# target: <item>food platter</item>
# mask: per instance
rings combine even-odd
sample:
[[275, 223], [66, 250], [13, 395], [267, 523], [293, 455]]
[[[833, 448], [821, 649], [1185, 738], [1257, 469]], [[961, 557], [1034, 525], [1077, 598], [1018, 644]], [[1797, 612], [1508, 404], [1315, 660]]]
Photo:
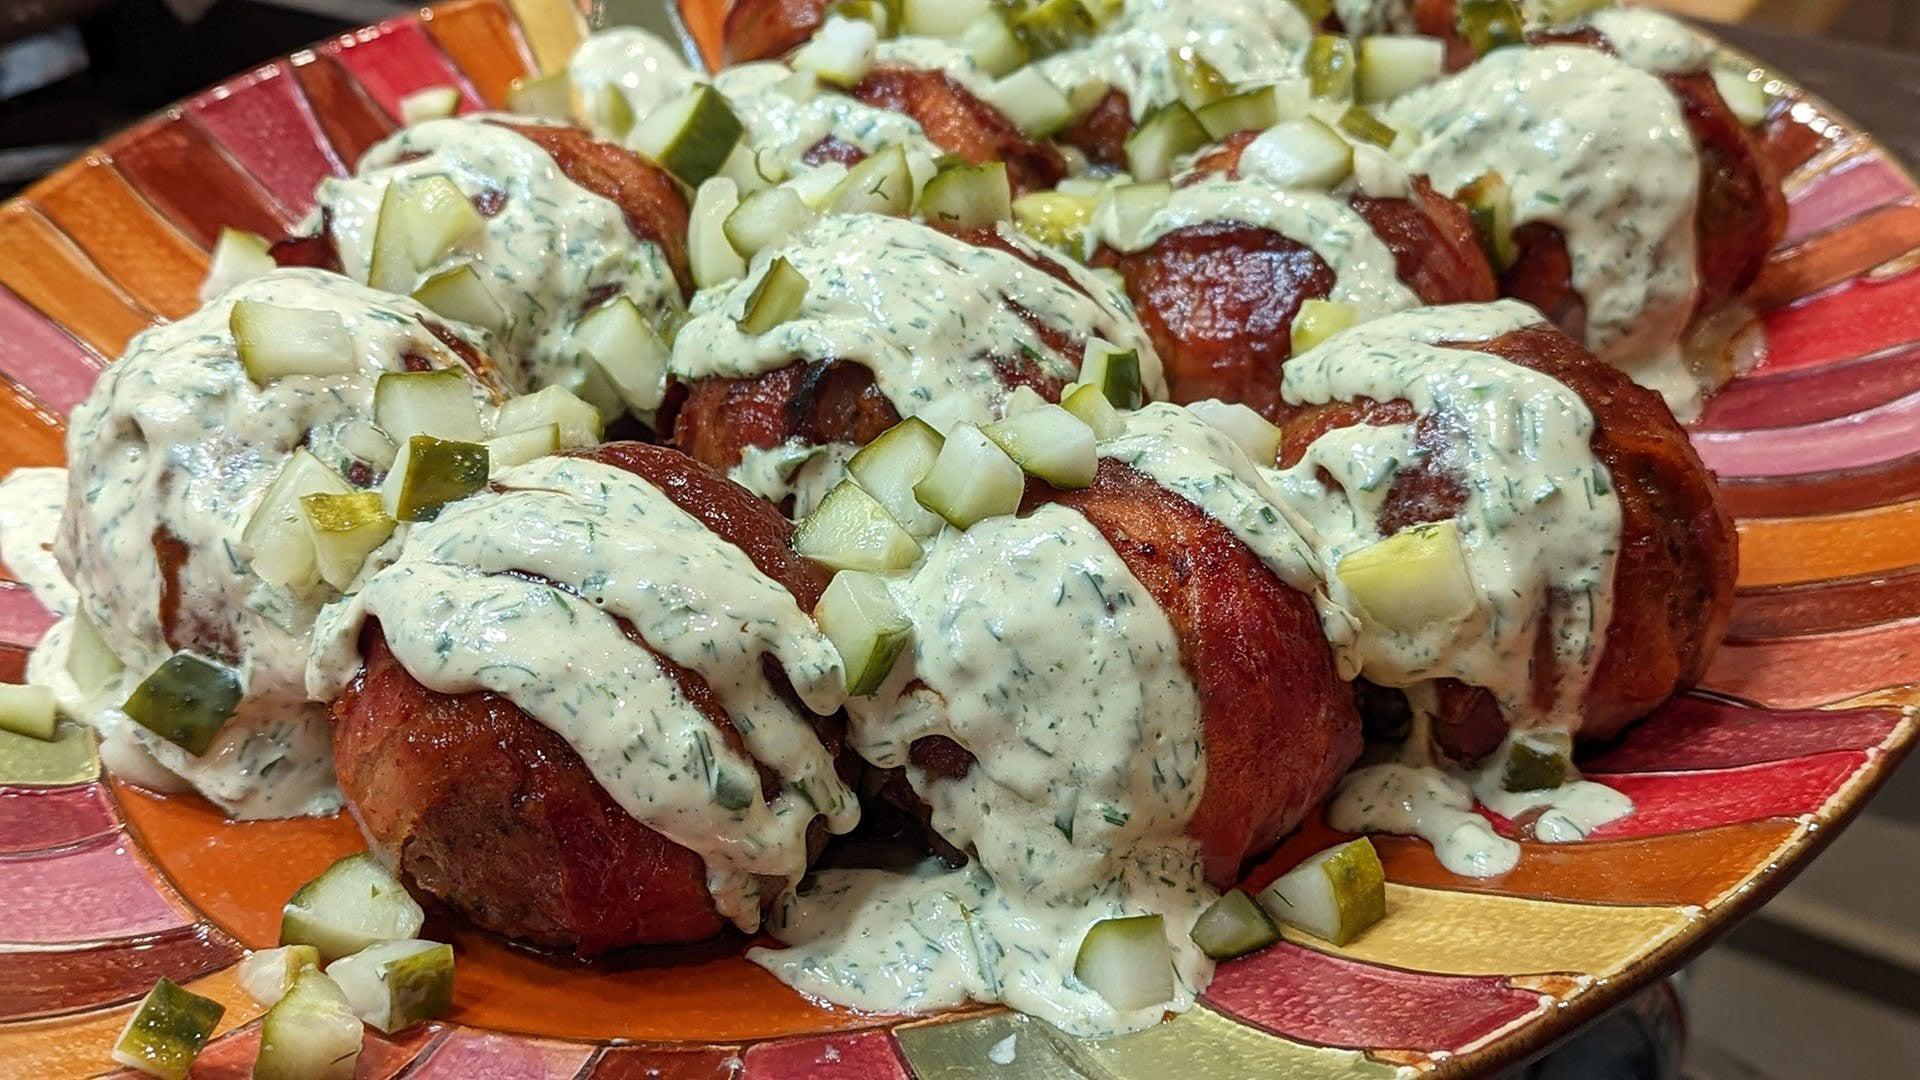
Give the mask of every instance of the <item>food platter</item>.
[[[1223, 966], [1199, 1007], [1145, 1033], [1073, 1040], [1015, 1013], [981, 1008], [921, 1018], [875, 1017], [813, 1005], [744, 960], [737, 946], [687, 947], [587, 965], [520, 950], [450, 920], [462, 974], [453, 1015], [389, 1038], [370, 1032], [361, 1076], [953, 1075], [979, 1069], [1009, 1034], [1018, 1034], [1017, 1075], [1390, 1076], [1403, 1067], [1464, 1075], [1525, 1059], [1674, 969], [1776, 891], [1843, 826], [1911, 747], [1920, 664], [1920, 466], [1911, 455], [1920, 334], [1920, 188], [1892, 157], [1824, 105], [1774, 77], [1782, 98], [1766, 144], [1787, 178], [1790, 230], [1753, 291], [1760, 315], [1741, 333], [1757, 360], [1715, 399], [1691, 433], [1741, 525], [1740, 579], [1731, 632], [1702, 685], [1581, 765], [1634, 800], [1637, 812], [1575, 845], [1524, 844], [1518, 868], [1495, 879], [1458, 878], [1416, 840], [1381, 838], [1391, 919], [1345, 948], [1291, 942]], [[61, 463], [63, 418], [140, 328], [193, 311], [212, 245], [223, 225], [280, 237], [310, 209], [316, 180], [344, 173], [394, 126], [401, 98], [424, 87], [456, 85], [465, 110], [500, 104], [515, 79], [563, 67], [586, 28], [580, 11], [563, 0], [457, 0], [339, 38], [228, 81], [135, 126], [0, 209], [1, 469]], [[233, 823], [199, 800], [159, 798], [106, 776], [85, 733], [47, 744], [0, 732], [0, 1060], [37, 1075], [92, 1075], [108, 1068], [104, 1049], [157, 976], [224, 1003], [228, 1010], [195, 1075], [244, 1075], [255, 1055], [259, 1008], [236, 986], [234, 967], [245, 950], [275, 944], [281, 902], [334, 859], [365, 846], [349, 817]], [[0, 583], [0, 675], [13, 682], [51, 617], [22, 585]], [[1252, 871], [1256, 887], [1337, 837], [1316, 818]], [[684, 22], [714, 52], [722, 5], [688, 2]]]

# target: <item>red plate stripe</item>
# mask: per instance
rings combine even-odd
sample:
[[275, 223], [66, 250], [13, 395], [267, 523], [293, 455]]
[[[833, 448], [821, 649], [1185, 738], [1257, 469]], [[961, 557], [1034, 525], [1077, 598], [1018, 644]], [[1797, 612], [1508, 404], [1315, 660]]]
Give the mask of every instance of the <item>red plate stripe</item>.
[[1667, 834], [1766, 819], [1816, 813], [1869, 760], [1866, 751], [1838, 751], [1791, 760], [1732, 769], [1676, 773], [1591, 773], [1588, 778], [1624, 793], [1634, 800], [1635, 810], [1626, 817], [1595, 830], [1590, 837], [1595, 840]]
[[326, 143], [315, 117], [283, 63], [273, 63], [188, 101], [185, 108], [217, 138], [240, 164], [253, 174], [293, 215], [303, 215], [314, 207], [314, 188], [327, 175], [345, 175], [346, 167]]
[[744, 1055], [744, 1080], [782, 1080], [793, 1077], [807, 1077], [813, 1080], [905, 1080], [909, 1075], [891, 1035], [881, 1030], [776, 1041], [752, 1046]]
[[1920, 340], [1920, 274], [1910, 272], [1885, 281], [1859, 280], [1797, 305], [1768, 314], [1763, 321], [1769, 350], [1754, 370], [1766, 373], [1811, 368], [1871, 354]]
[[71, 787], [39, 789], [0, 789], [0, 853], [20, 853], [64, 846], [112, 832], [118, 822], [100, 784], [87, 784]]
[[400, 118], [400, 100], [419, 89], [450, 84], [461, 92], [461, 112], [485, 108], [475, 90], [413, 19], [398, 19], [337, 38], [326, 50], [338, 58], [394, 120]]
[[0, 287], [0, 372], [33, 394], [42, 404], [64, 415], [90, 392], [103, 364], [94, 353], [6, 289]]
[[1687, 695], [1673, 701], [1628, 733], [1618, 745], [1583, 764], [1590, 771], [1606, 773], [1669, 772], [1740, 767], [1844, 750], [1864, 750], [1881, 745], [1901, 723], [1900, 713], [1893, 710], [1772, 710], [1748, 707], [1697, 695]]
[[167, 894], [124, 834], [117, 833], [53, 851], [23, 855], [0, 856], [0, 910], [7, 914], [0, 939], [20, 943], [58, 943], [99, 941], [163, 933], [191, 925], [194, 920]]
[[139, 999], [163, 976], [181, 984], [235, 964], [244, 953], [235, 943], [204, 923], [158, 935], [83, 947], [71, 950], [0, 951], [0, 1021], [48, 1016], [66, 1012], [121, 1004]]
[[1221, 964], [1203, 997], [1227, 1014], [1290, 1039], [1357, 1049], [1381, 1048], [1458, 1051], [1546, 1007], [1540, 995], [1511, 988], [1497, 978], [1443, 976], [1380, 968], [1283, 942], [1253, 955]]
[[1782, 245], [1791, 245], [1837, 224], [1849, 221], [1886, 203], [1912, 196], [1912, 186], [1900, 169], [1892, 165], [1878, 152], [1864, 154], [1817, 178], [1796, 194], [1791, 204], [1788, 226]]

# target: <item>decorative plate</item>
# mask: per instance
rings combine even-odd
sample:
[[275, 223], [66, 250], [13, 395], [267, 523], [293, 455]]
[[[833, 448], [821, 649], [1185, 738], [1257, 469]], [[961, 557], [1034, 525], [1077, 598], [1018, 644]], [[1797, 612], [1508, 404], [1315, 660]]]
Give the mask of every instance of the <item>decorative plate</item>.
[[[455, 926], [460, 992], [452, 1018], [389, 1039], [369, 1032], [362, 1077], [689, 1076], [949, 1077], [978, 1071], [1008, 1032], [1023, 1033], [1006, 1076], [1384, 1077], [1408, 1067], [1450, 1075], [1488, 1070], [1534, 1054], [1683, 962], [1783, 885], [1857, 810], [1914, 743], [1920, 678], [1920, 259], [1920, 188], [1889, 154], [1818, 101], [1775, 79], [1787, 102], [1768, 143], [1790, 177], [1791, 229], [1756, 289], [1760, 315], [1748, 330], [1760, 360], [1714, 401], [1693, 436], [1741, 521], [1741, 578], [1732, 634], [1700, 690], [1676, 701], [1584, 767], [1632, 797], [1637, 810], [1576, 845], [1525, 844], [1519, 868], [1495, 880], [1452, 877], [1417, 840], [1382, 838], [1392, 916], [1347, 949], [1288, 943], [1222, 966], [1200, 1007], [1149, 1032], [1107, 1040], [1079, 1041], [998, 1009], [902, 1020], [820, 1009], [725, 947], [648, 954], [593, 967], [537, 955]], [[0, 210], [0, 469], [61, 462], [63, 417], [135, 331], [191, 311], [212, 241], [223, 224], [279, 237], [308, 210], [317, 179], [344, 172], [393, 127], [402, 95], [432, 84], [458, 85], [468, 110], [501, 104], [513, 78], [562, 66], [586, 27], [570, 0], [459, 0], [343, 36], [242, 75], [134, 126]], [[234, 824], [192, 799], [158, 799], [103, 777], [88, 735], [71, 729], [54, 745], [0, 733], [0, 1061], [11, 1076], [88, 1075], [108, 1069], [108, 1047], [137, 999], [162, 975], [227, 1004], [226, 1021], [194, 1075], [245, 1076], [255, 1055], [257, 1007], [237, 989], [233, 969], [244, 948], [274, 945], [281, 902], [331, 860], [363, 845], [348, 818]], [[0, 581], [0, 678], [14, 681], [50, 617], [21, 585]], [[1252, 874], [1259, 886], [1334, 834], [1313, 823]], [[687, 0], [684, 20], [709, 47], [717, 41], [721, 3]]]

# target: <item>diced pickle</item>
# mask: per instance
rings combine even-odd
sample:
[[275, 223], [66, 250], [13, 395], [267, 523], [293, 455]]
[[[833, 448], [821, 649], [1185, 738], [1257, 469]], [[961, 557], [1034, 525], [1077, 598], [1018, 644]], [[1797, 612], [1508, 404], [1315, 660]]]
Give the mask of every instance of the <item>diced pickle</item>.
[[815, 620], [842, 657], [848, 696], [869, 695], [879, 687], [912, 640], [913, 626], [893, 600], [881, 578], [864, 572], [840, 571], [825, 590], [814, 611]]
[[1317, 117], [1304, 116], [1281, 122], [1255, 138], [1244, 150], [1241, 161], [1242, 172], [1256, 174], [1279, 187], [1330, 189], [1348, 177], [1353, 170], [1353, 145]]
[[1361, 102], [1371, 104], [1387, 101], [1437, 78], [1444, 70], [1445, 45], [1439, 39], [1412, 35], [1376, 35], [1360, 39], [1356, 48], [1356, 93]]
[[1103, 388], [1091, 385], [1074, 384], [1062, 399], [1061, 407], [1076, 416], [1092, 430], [1097, 440], [1104, 440], [1116, 437], [1124, 431], [1125, 424], [1119, 413], [1108, 399]]
[[543, 76], [517, 78], [511, 83], [506, 101], [507, 111], [517, 114], [563, 121], [571, 121], [571, 88], [567, 73], [563, 69]]
[[1230, 959], [1256, 951], [1276, 942], [1280, 936], [1271, 919], [1261, 907], [1244, 891], [1234, 889], [1226, 892], [1203, 912], [1191, 931], [1190, 937], [1208, 957], [1217, 960]]
[[879, 31], [872, 23], [830, 15], [807, 43], [794, 53], [789, 62], [795, 69], [813, 72], [822, 82], [842, 88], [851, 88], [861, 81], [874, 65]]
[[494, 429], [496, 435], [507, 435], [554, 425], [558, 426], [563, 449], [591, 446], [600, 442], [603, 434], [603, 418], [597, 409], [563, 387], [549, 386], [533, 394], [510, 398], [496, 414]]
[[1183, 46], [1169, 51], [1168, 62], [1180, 98], [1190, 109], [1198, 110], [1233, 93], [1232, 85], [1214, 65], [1190, 46]]
[[313, 945], [327, 962], [356, 953], [379, 942], [411, 939], [424, 923], [424, 912], [390, 871], [370, 853], [364, 851], [338, 859], [319, 876], [299, 889], [284, 906], [280, 932], [281, 945]]
[[904, 569], [920, 558], [921, 546], [875, 497], [849, 479], [831, 489], [817, 508], [796, 526], [793, 538], [794, 551], [837, 570], [887, 571]]
[[507, 313], [471, 263], [462, 263], [431, 276], [413, 292], [412, 298], [439, 315], [485, 329], [498, 332], [504, 329], [508, 321]]
[[1108, 197], [1117, 233], [1125, 238], [1143, 233], [1156, 214], [1167, 206], [1172, 196], [1172, 185], [1164, 180], [1152, 182], [1127, 184], [1113, 188]]
[[1091, 37], [1100, 27], [1092, 11], [1080, 0], [1034, 0], [1015, 10], [1010, 20], [1011, 28], [1033, 57], [1040, 58], [1077, 46]]
[[1034, 192], [1013, 200], [1010, 208], [1016, 227], [1033, 240], [1075, 256], [1079, 255], [1083, 247], [1085, 230], [1097, 204], [1093, 198], [1053, 192]]
[[[638, 413], [649, 413], [660, 406], [666, 395], [668, 347], [631, 298], [621, 295], [614, 298], [584, 316], [574, 331], [574, 342], [588, 359], [605, 375], [626, 407]], [[719, 239], [720, 246], [727, 247], [725, 239]]]
[[1138, 180], [1147, 181], [1163, 180], [1172, 175], [1175, 160], [1204, 146], [1210, 141], [1206, 129], [1185, 104], [1175, 101], [1160, 107], [1146, 117], [1135, 132], [1127, 138], [1124, 147], [1129, 173]]
[[961, 165], [945, 169], [929, 180], [921, 194], [918, 211], [929, 224], [951, 229], [974, 229], [989, 226], [1012, 217], [1012, 197], [1006, 166], [1000, 162], [990, 162], [978, 165]]
[[204, 753], [236, 711], [244, 691], [237, 671], [187, 652], [177, 652], [135, 688], [121, 709], [135, 722], [196, 756]]
[[1117, 409], [1131, 410], [1140, 408], [1143, 402], [1143, 386], [1137, 350], [1122, 349], [1097, 338], [1091, 338], [1087, 343], [1077, 382], [1099, 387]]
[[1510, 188], [1499, 172], [1488, 172], [1471, 182], [1455, 196], [1468, 207], [1483, 246], [1498, 270], [1510, 269], [1517, 257], [1517, 247], [1513, 238], [1513, 203]]
[[1282, 437], [1281, 429], [1269, 422], [1257, 412], [1243, 404], [1206, 400], [1188, 405], [1190, 412], [1227, 436], [1257, 465], [1267, 467], [1275, 466]]
[[382, 942], [329, 964], [325, 973], [339, 985], [354, 1013], [367, 1024], [386, 1033], [397, 1032], [425, 1020], [445, 1015], [452, 1007], [456, 961], [450, 945], [411, 939]]
[[344, 478], [303, 447], [295, 450], [265, 493], [243, 531], [241, 540], [252, 571], [263, 581], [305, 594], [318, 580], [317, 558], [301, 512], [300, 500], [309, 494], [324, 493], [344, 494], [353, 490]]
[[827, 207], [830, 211], [845, 214], [872, 213], [898, 217], [906, 216], [911, 210], [914, 197], [914, 181], [910, 165], [903, 146], [895, 145], [867, 157], [849, 171], [828, 196]]
[[1464, 557], [1457, 524], [1448, 518], [1439, 522], [1408, 526], [1392, 536], [1340, 558], [1335, 574], [1351, 593], [1365, 617], [1395, 631], [1410, 633], [1431, 622], [1456, 622], [1472, 612], [1477, 599]]
[[1172, 1000], [1175, 989], [1171, 952], [1167, 939], [1164, 918], [1158, 914], [1106, 919], [1094, 924], [1088, 931], [1076, 955], [1074, 977], [1092, 989], [1117, 1010], [1136, 1010]]
[[949, 433], [932, 468], [913, 490], [919, 502], [957, 528], [964, 529], [985, 518], [1015, 513], [1018, 508], [1025, 489], [1025, 476], [1019, 465], [972, 424], [960, 423]]
[[881, 434], [848, 461], [848, 472], [857, 483], [884, 506], [909, 533], [917, 537], [928, 537], [939, 531], [941, 520], [918, 502], [912, 491], [931, 469], [945, 441], [936, 429], [917, 417], [909, 417]]
[[317, 967], [322, 962], [318, 950], [310, 945], [289, 945], [252, 951], [238, 964], [237, 979], [242, 990], [258, 1003], [269, 1008], [284, 996], [302, 970]]
[[1350, 99], [1354, 95], [1357, 63], [1352, 40], [1338, 35], [1322, 34], [1316, 36], [1309, 45], [1306, 61], [1306, 70], [1314, 97], [1338, 100]]
[[452, 367], [428, 371], [383, 372], [375, 385], [374, 422], [398, 445], [415, 435], [429, 435], [443, 439], [473, 441], [481, 437], [482, 427], [474, 396], [473, 385], [461, 370]]
[[1297, 356], [1314, 348], [1329, 338], [1354, 325], [1358, 320], [1360, 310], [1350, 303], [1311, 298], [1302, 302], [1291, 325], [1291, 342], [1293, 354]]
[[657, 108], [638, 125], [628, 142], [692, 189], [720, 171], [742, 136], [743, 127], [724, 97], [710, 85], [699, 84], [680, 97]]
[[484, 444], [435, 438], [429, 435], [414, 435], [405, 442], [382, 487], [383, 504], [388, 515], [399, 521], [413, 522], [433, 519], [445, 504], [470, 495], [484, 487], [489, 474], [488, 450]]
[[442, 84], [427, 87], [408, 94], [400, 99], [399, 105], [402, 123], [409, 126], [436, 119], [451, 117], [457, 110], [461, 100], [460, 91], [454, 86]]
[[0, 684], [0, 730], [44, 741], [53, 741], [58, 720], [52, 691], [45, 687], [28, 685]]
[[308, 967], [298, 972], [286, 993], [271, 1008], [261, 1022], [259, 1049], [253, 1072], [254, 1080], [350, 1080], [355, 1074], [363, 1040], [363, 1027], [339, 984], [316, 968]]
[[563, 447], [559, 425], [549, 424], [543, 427], [525, 430], [497, 437], [486, 442], [489, 455], [490, 472], [497, 475], [501, 471], [559, 452]]
[[232, 228], [223, 228], [215, 244], [207, 273], [199, 293], [201, 301], [209, 301], [234, 286], [270, 272], [276, 268], [276, 262], [270, 254], [267, 240], [255, 234]]
[[1525, 43], [1524, 22], [1517, 4], [1510, 0], [1457, 0], [1457, 25], [1463, 39], [1467, 41], [1477, 56], [1483, 56], [1499, 48]]
[[163, 1080], [184, 1080], [189, 1074], [192, 1064], [211, 1037], [225, 1013], [224, 1004], [189, 992], [163, 977], [142, 1000], [113, 1047], [112, 1058], [117, 1064]]
[[1062, 489], [1084, 489], [1092, 483], [1098, 464], [1094, 434], [1091, 428], [1072, 413], [1057, 405], [1043, 403], [1038, 407], [988, 425], [982, 431], [1026, 472]]
[[1253, 130], [1265, 130], [1280, 122], [1282, 117], [1279, 102], [1272, 87], [1262, 87], [1218, 99], [1196, 110], [1196, 117], [1212, 140], [1220, 141], [1237, 132]]
[[697, 288], [709, 288], [745, 276], [746, 262], [727, 239], [724, 230], [724, 222], [738, 207], [740, 201], [737, 183], [724, 176], [714, 176], [702, 183], [696, 193], [689, 222], [688, 247], [690, 267]]
[[1340, 117], [1339, 124], [1341, 131], [1352, 138], [1385, 148], [1393, 144], [1398, 134], [1391, 126], [1380, 120], [1368, 109], [1360, 105], [1355, 105], [1348, 108]]
[[979, 16], [962, 33], [958, 42], [961, 49], [969, 54], [982, 71], [995, 78], [1003, 77], [1028, 63], [1031, 55], [1027, 47], [1014, 32], [1003, 14], [995, 9]]
[[1572, 739], [1567, 733], [1555, 731], [1518, 733], [1510, 739], [1502, 772], [1502, 789], [1511, 792], [1527, 792], [1558, 788], [1577, 776], [1572, 761]]
[[359, 365], [342, 316], [336, 311], [296, 308], [255, 300], [236, 300], [229, 312], [229, 327], [235, 342], [237, 357], [254, 383], [263, 384], [282, 377], [339, 375], [353, 372]]
[[368, 555], [392, 536], [397, 522], [383, 511], [381, 494], [371, 491], [346, 494], [317, 494], [304, 496], [302, 505], [311, 535], [321, 578], [336, 589], [344, 591], [357, 576]]
[[807, 279], [784, 257], [774, 259], [748, 298], [738, 327], [746, 334], [764, 334], [798, 315], [804, 303], [808, 287]]
[[376, 224], [367, 283], [378, 290], [407, 294], [413, 291], [418, 275], [486, 225], [485, 220], [464, 193], [447, 177], [438, 174], [399, 178], [390, 183], [383, 196]]
[[762, 249], [782, 242], [794, 233], [812, 223], [819, 216], [791, 187], [770, 187], [747, 196], [723, 222], [723, 230], [728, 240], [743, 257], [750, 258]]
[[1255, 898], [1275, 921], [1304, 931], [1339, 946], [1347, 944], [1386, 915], [1385, 874], [1371, 841], [1363, 837], [1314, 854], [1272, 884]]

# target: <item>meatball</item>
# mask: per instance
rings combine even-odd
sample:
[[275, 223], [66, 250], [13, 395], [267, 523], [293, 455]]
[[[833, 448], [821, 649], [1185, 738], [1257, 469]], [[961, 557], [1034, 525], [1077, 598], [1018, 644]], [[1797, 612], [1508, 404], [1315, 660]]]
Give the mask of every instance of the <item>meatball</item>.
[[[424, 686], [399, 660], [373, 612], [359, 633], [364, 664], [329, 707], [341, 786], [372, 846], [388, 854], [411, 882], [483, 927], [519, 941], [591, 955], [635, 945], [689, 942], [711, 937], [729, 923], [710, 891], [709, 868], [702, 855], [645, 824], [611, 795], [571, 742], [497, 691], [441, 693]], [[790, 548], [791, 525], [770, 506], [675, 451], [636, 443], [611, 443], [577, 456], [639, 477], [786, 591], [795, 617], [816, 603], [829, 575]], [[780, 762], [754, 760], [718, 689], [703, 675], [671, 659], [622, 616], [624, 637], [648, 654], [728, 748], [754, 762], [761, 800], [771, 801], [781, 789]], [[792, 689], [770, 656], [765, 659], [775, 710], [803, 716]], [[837, 718], [815, 716], [809, 721], [821, 748], [838, 761], [844, 744]], [[785, 876], [765, 875], [752, 902], [766, 904], [789, 882]], [[806, 831], [807, 858], [826, 840], [826, 822], [816, 817]]]
[[[1657, 394], [1636, 385], [1552, 326], [1536, 324], [1483, 340], [1442, 345], [1487, 354], [1549, 377], [1572, 390], [1594, 415], [1591, 453], [1606, 470], [1620, 509], [1620, 531], [1611, 584], [1612, 610], [1599, 655], [1578, 703], [1580, 737], [1603, 741], [1699, 679], [1728, 626], [1738, 554], [1732, 519], [1719, 500], [1714, 480]], [[1456, 432], [1446, 423], [1417, 415], [1409, 401], [1360, 399], [1304, 404], [1285, 423], [1279, 463], [1291, 468], [1327, 433], [1349, 427], [1413, 424], [1420, 463], [1397, 474], [1380, 510], [1379, 531], [1389, 535], [1409, 526], [1448, 520], [1460, 513], [1467, 498], [1467, 477], [1451, 468]], [[1439, 683], [1432, 732], [1437, 746], [1456, 760], [1473, 761], [1497, 747], [1511, 722], [1488, 689], [1446, 678]], [[1544, 631], [1535, 640], [1533, 706], [1544, 708], [1559, 678]]]
[[[673, 350], [673, 372], [686, 386], [684, 398], [670, 417], [672, 444], [715, 468], [732, 470], [757, 452], [863, 445], [904, 417], [935, 409], [981, 424], [998, 417], [1008, 395], [1022, 386], [1052, 401], [1076, 373], [1090, 336], [1140, 351], [1143, 385], [1152, 397], [1161, 391], [1157, 361], [1120, 295], [1096, 277], [1005, 230], [986, 228], [949, 234], [915, 222], [871, 215], [826, 218], [785, 243], [780, 252], [809, 282], [798, 320], [820, 328], [788, 349], [770, 349], [737, 328], [738, 315], [759, 283], [751, 275], [683, 328]], [[776, 502], [795, 492], [776, 477], [749, 485]], [[742, 371], [741, 356], [752, 357], [751, 370]]]
[[[1180, 668], [1197, 693], [1206, 780], [1183, 830], [1199, 847], [1206, 878], [1217, 887], [1231, 887], [1245, 861], [1288, 834], [1330, 791], [1359, 754], [1360, 728], [1351, 693], [1339, 680], [1311, 598], [1285, 583], [1233, 533], [1205, 511], [1128, 465], [1106, 459], [1089, 488], [1059, 492], [1035, 480], [1021, 512], [1028, 516], [1046, 508], [1071, 510], [1094, 528], [1172, 626]], [[934, 783], [964, 778], [993, 747], [965, 747], [945, 734], [919, 738], [912, 745], [910, 761]], [[882, 796], [905, 800], [925, 816], [926, 784], [916, 793], [896, 776]], [[936, 836], [935, 848], [955, 858], [955, 851]], [[1044, 593], [1054, 587], [1042, 579], [1034, 587]], [[1024, 541], [1019, 525], [1003, 526]]]
[[979, 99], [949, 74], [883, 63], [852, 88], [853, 96], [869, 104], [905, 114], [920, 124], [930, 141], [947, 153], [974, 164], [1003, 161], [1015, 196], [1054, 187], [1066, 174], [1066, 164], [1059, 151], [1049, 144], [1029, 137], [996, 108]]
[[432, 176], [451, 180], [483, 219], [458, 246], [396, 285], [383, 279], [382, 286], [408, 292], [463, 266], [471, 270], [492, 307], [468, 295], [462, 313], [496, 333], [513, 361], [509, 383], [522, 392], [558, 385], [583, 397], [611, 418], [626, 412], [626, 402], [610, 380], [572, 344], [572, 330], [582, 317], [617, 295], [627, 298], [657, 327], [678, 319], [693, 288], [686, 246], [689, 206], [676, 180], [658, 166], [576, 127], [510, 122], [491, 117], [457, 117], [408, 126], [370, 149], [350, 178], [328, 178], [318, 188], [321, 231], [278, 244], [274, 254], [281, 262], [325, 266], [362, 281], [373, 280], [373, 251], [388, 193], [396, 184]]
[[[1122, 253], [1103, 247], [1095, 263], [1117, 269], [1165, 368], [1170, 400], [1184, 403], [1212, 398], [1247, 404], [1271, 416], [1280, 412], [1281, 365], [1293, 354], [1290, 328], [1304, 301], [1329, 297], [1336, 283], [1336, 272], [1307, 243], [1240, 221], [1213, 221], [1174, 229], [1139, 252]], [[1496, 295], [1494, 279], [1467, 209], [1436, 192], [1424, 177], [1415, 177], [1405, 198], [1377, 198], [1355, 193], [1346, 202], [1393, 254], [1396, 276], [1421, 302], [1438, 304], [1491, 300]], [[1217, 176], [1237, 180], [1240, 155], [1258, 133], [1241, 131], [1197, 160], [1186, 184]]]

